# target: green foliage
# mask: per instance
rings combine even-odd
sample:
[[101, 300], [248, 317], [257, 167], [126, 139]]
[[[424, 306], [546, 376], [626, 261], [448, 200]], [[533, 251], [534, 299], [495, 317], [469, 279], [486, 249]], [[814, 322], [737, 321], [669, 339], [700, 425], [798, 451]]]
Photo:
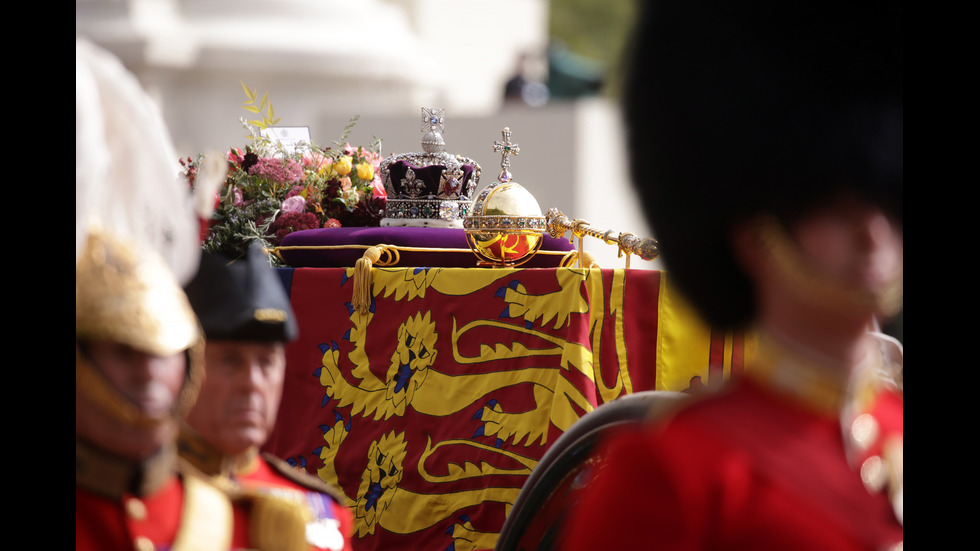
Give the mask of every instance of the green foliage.
[[281, 119], [275, 117], [274, 109], [271, 103], [268, 99], [268, 92], [265, 93], [259, 105], [254, 105], [257, 98], [257, 90], [248, 88], [241, 80], [240, 83], [244, 90], [248, 100], [242, 103], [242, 107], [246, 110], [253, 113], [262, 114], [262, 120], [249, 120], [248, 123], [257, 127], [263, 129], [273, 126], [278, 123]]
[[[349, 120], [347, 124], [343, 130], [341, 137], [333, 142], [337, 147], [343, 147], [348, 141], [349, 136], [356, 124], [359, 119], [359, 114], [355, 114]], [[380, 150], [376, 151], [380, 153]]]

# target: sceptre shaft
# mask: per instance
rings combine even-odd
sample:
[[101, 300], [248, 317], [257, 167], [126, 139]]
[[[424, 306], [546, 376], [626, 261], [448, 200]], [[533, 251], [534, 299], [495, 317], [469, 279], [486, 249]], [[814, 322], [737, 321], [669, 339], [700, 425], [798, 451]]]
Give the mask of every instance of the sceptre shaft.
[[586, 221], [581, 219], [571, 220], [556, 208], [551, 208], [546, 215], [546, 226], [549, 233], [553, 238], [561, 238], [567, 230], [579, 239], [580, 258], [582, 251], [582, 238], [587, 235], [603, 240], [607, 244], [618, 244], [620, 257], [624, 252], [627, 256], [625, 268], [629, 268], [630, 255], [635, 254], [645, 260], [653, 260], [659, 256], [659, 242], [652, 238], [641, 239], [631, 232], [616, 232], [612, 230], [604, 230], [591, 225]]

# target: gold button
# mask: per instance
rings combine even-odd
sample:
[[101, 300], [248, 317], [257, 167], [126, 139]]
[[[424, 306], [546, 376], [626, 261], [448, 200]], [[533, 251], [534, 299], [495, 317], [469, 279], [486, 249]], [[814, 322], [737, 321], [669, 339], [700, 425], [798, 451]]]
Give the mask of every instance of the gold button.
[[851, 437], [854, 443], [861, 449], [866, 449], [877, 439], [879, 430], [877, 420], [871, 415], [866, 413], [860, 415], [853, 420], [851, 427]]
[[125, 504], [125, 510], [129, 517], [135, 520], [140, 521], [145, 520], [147, 513], [146, 507], [142, 501], [136, 498], [129, 498]]
[[135, 551], [155, 551], [155, 546], [150, 539], [141, 536], [134, 539], [134, 547]]
[[860, 471], [861, 477], [867, 489], [872, 492], [881, 490], [884, 486], [887, 478], [887, 474], [880, 456], [871, 456], [862, 463]]

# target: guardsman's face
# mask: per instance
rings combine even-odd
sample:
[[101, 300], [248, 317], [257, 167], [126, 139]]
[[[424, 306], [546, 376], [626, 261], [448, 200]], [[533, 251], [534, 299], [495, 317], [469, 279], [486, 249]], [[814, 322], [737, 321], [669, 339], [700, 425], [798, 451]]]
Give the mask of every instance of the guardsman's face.
[[900, 223], [879, 206], [853, 194], [842, 194], [814, 207], [785, 228], [766, 216], [737, 227], [734, 234], [735, 253], [755, 287], [759, 320], [762, 324], [799, 334], [785, 336], [798, 339], [805, 336], [836, 334], [837, 341], [866, 331], [872, 322], [893, 314], [901, 306], [903, 283], [903, 232]]
[[871, 295], [878, 295], [884, 292], [903, 274], [903, 232], [901, 226], [879, 207], [852, 195], [845, 195], [828, 205], [814, 210], [805, 215], [794, 224], [791, 231], [800, 250], [812, 268], [821, 272], [830, 280]]
[[86, 355], [93, 366], [125, 399], [137, 407], [144, 415], [162, 420], [159, 424], [146, 426], [129, 424], [105, 412], [84, 394], [76, 393], [76, 433], [89, 441], [121, 456], [138, 459], [146, 457], [174, 438], [176, 427], [174, 412], [186, 375], [186, 354], [182, 352], [166, 357], [155, 356], [135, 349], [127, 345], [107, 340], [92, 340], [85, 345]]
[[265, 443], [274, 426], [281, 396], [285, 367], [285, 349], [282, 343], [223, 341], [207, 341], [205, 351], [206, 375], [197, 401], [187, 418], [187, 423], [212, 445], [225, 453], [236, 454]]

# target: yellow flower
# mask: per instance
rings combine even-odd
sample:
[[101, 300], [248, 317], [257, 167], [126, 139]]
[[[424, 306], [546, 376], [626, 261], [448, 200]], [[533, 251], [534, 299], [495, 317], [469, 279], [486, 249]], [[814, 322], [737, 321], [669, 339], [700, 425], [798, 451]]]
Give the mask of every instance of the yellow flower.
[[341, 176], [345, 176], [349, 174], [352, 170], [352, 161], [351, 157], [347, 156], [342, 156], [333, 164], [333, 168], [336, 173]]
[[368, 181], [373, 180], [374, 174], [374, 170], [372, 164], [368, 162], [363, 162], [357, 165], [357, 173], [359, 178], [363, 181]]
[[332, 169], [333, 159], [327, 156], [323, 161], [319, 168], [317, 172], [319, 176], [326, 176], [330, 171]]

